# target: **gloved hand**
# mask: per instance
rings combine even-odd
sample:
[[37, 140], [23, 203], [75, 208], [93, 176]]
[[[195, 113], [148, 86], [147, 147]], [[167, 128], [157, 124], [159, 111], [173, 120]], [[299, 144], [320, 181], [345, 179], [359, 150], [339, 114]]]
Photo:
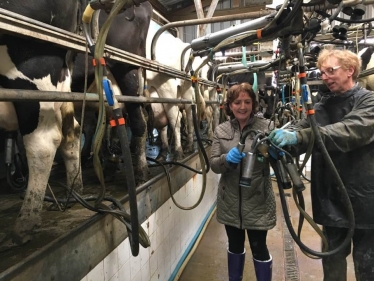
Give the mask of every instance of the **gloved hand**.
[[274, 146], [269, 146], [269, 148], [268, 152], [272, 158], [276, 159], [280, 159], [278, 158], [281, 157], [285, 154], [284, 152], [274, 148]]
[[241, 163], [240, 162], [244, 156], [245, 158], [245, 154], [244, 152], [240, 153], [237, 147], [235, 147], [231, 149], [226, 156], [226, 161], [235, 164]]
[[291, 131], [283, 129], [275, 129], [270, 133], [269, 138], [274, 144], [280, 147], [282, 147], [286, 145], [296, 145], [298, 142], [297, 135], [296, 131]]

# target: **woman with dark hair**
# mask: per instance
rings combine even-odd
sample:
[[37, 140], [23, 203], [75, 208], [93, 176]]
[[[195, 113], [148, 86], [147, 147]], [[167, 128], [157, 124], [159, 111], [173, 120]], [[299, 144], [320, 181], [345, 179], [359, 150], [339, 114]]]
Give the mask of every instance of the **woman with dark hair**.
[[270, 281], [272, 276], [272, 258], [268, 251], [266, 241], [267, 231], [276, 225], [276, 215], [275, 200], [270, 177], [270, 167], [267, 158], [257, 155], [252, 176], [251, 187], [240, 187], [239, 182], [242, 167], [241, 160], [250, 149], [253, 141], [253, 136], [247, 137], [245, 144], [244, 152], [240, 153], [236, 146], [239, 142], [242, 134], [249, 130], [258, 130], [264, 132], [268, 130], [269, 120], [263, 118], [256, 115], [257, 102], [255, 94], [250, 84], [242, 83], [233, 86], [228, 90], [224, 108], [230, 119], [218, 126], [215, 130], [211, 153], [210, 162], [213, 172], [221, 175], [218, 189], [217, 204], [217, 220], [225, 226], [228, 239], [228, 272], [230, 281], [242, 280], [245, 260], [245, 232], [247, 234], [253, 258], [257, 280], [264, 281]]

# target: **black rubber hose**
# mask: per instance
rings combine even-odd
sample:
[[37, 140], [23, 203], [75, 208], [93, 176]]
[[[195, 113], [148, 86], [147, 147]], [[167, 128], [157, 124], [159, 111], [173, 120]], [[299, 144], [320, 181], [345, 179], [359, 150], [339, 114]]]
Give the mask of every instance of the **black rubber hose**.
[[[339, 190], [343, 198], [343, 202], [347, 209], [349, 225], [348, 233], [346, 238], [341, 245], [347, 246], [350, 242], [352, 237], [353, 237], [355, 225], [355, 220], [354, 213], [350, 199], [348, 194], [338, 172], [335, 167], [333, 161], [332, 161], [322, 139], [314, 114], [309, 114], [308, 117], [310, 124], [315, 136], [315, 143], [321, 151], [324, 159], [331, 172], [332, 176], [336, 182]], [[312, 109], [312, 105], [307, 103], [308, 110]]]
[[191, 104], [191, 106], [193, 121], [194, 129], [197, 140], [197, 144], [201, 151], [203, 155], [204, 161], [206, 165], [206, 173], [208, 173], [210, 169], [210, 165], [208, 157], [200, 136], [199, 129], [198, 129], [199, 127], [197, 121], [196, 104]]
[[167, 161], [161, 162], [152, 158], [148, 157], [146, 157], [146, 160], [157, 163], [158, 164], [153, 165], [149, 165], [147, 166], [151, 168], [153, 167], [157, 167], [161, 165], [175, 165], [183, 167], [193, 172], [200, 174], [202, 174], [202, 172], [198, 170], [192, 168], [182, 163], [174, 161]]
[[257, 136], [259, 133], [260, 132], [252, 129], [247, 131], [241, 136], [241, 138], [240, 143], [243, 144], [245, 144], [246, 139], [251, 133]]
[[[269, 161], [276, 177], [281, 203], [285, 221], [288, 229], [292, 237], [296, 243], [300, 248], [302, 250], [314, 256], [321, 257], [326, 257], [337, 253], [343, 249], [347, 245], [346, 240], [338, 247], [330, 251], [324, 252], [318, 252], [311, 249], [301, 242], [301, 241], [295, 232], [292, 225], [289, 214], [284, 191], [282, 187], [282, 183], [280, 174], [276, 164], [276, 160], [269, 156]], [[299, 201], [302, 197], [302, 194], [298, 194]], [[351, 236], [348, 240], [350, 241]]]
[[[107, 206], [103, 204], [92, 206], [87, 201], [95, 201], [101, 196], [88, 196], [84, 198], [80, 196], [77, 192], [69, 188], [65, 185], [60, 183], [56, 183], [65, 188], [74, 198], [63, 199], [59, 198], [52, 198], [48, 196], [45, 196], [44, 200], [48, 202], [56, 202], [63, 204], [75, 203], [78, 202], [84, 207], [94, 212], [101, 213], [111, 214], [125, 225], [127, 229], [129, 240], [131, 235], [133, 236], [132, 232], [133, 222], [131, 222], [131, 215], [128, 214], [120, 201], [115, 198], [111, 196], [104, 196], [100, 201], [104, 200], [112, 202], [114, 206]], [[139, 233], [137, 237], [140, 244], [145, 248], [150, 247], [150, 242], [148, 237], [144, 230], [138, 225]], [[115, 205], [119, 210], [114, 210]], [[129, 199], [128, 194], [126, 199]], [[102, 208], [99, 206], [100, 205], [102, 206]], [[131, 240], [130, 245], [131, 247]]]
[[7, 182], [9, 185], [12, 191], [17, 193], [20, 192], [24, 191], [27, 187], [27, 178], [20, 174], [21, 178], [22, 176], [22, 181], [18, 182], [16, 181], [18, 180], [13, 177], [15, 176], [14, 173], [16, 174], [18, 172], [16, 167], [15, 173], [14, 171], [13, 173], [12, 165], [8, 164], [10, 165], [6, 165], [6, 174]]
[[133, 168], [130, 148], [129, 143], [127, 136], [126, 126], [119, 121], [123, 119], [122, 110], [121, 108], [117, 108], [113, 110], [113, 117], [116, 122], [117, 133], [120, 141], [122, 154], [122, 162], [120, 165], [121, 170], [125, 175], [129, 198], [130, 213], [131, 219], [131, 233], [129, 233], [129, 238], [131, 247], [132, 255], [137, 256], [139, 252], [139, 228], [138, 211], [136, 193], [136, 187]]

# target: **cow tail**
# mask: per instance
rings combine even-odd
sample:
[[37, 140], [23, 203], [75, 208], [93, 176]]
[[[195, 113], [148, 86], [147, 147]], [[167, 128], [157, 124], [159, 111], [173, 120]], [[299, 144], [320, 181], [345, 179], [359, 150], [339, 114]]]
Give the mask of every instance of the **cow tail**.
[[68, 143], [73, 142], [75, 137], [74, 130], [74, 106], [72, 102], [63, 102], [61, 107], [62, 123], [62, 134]]

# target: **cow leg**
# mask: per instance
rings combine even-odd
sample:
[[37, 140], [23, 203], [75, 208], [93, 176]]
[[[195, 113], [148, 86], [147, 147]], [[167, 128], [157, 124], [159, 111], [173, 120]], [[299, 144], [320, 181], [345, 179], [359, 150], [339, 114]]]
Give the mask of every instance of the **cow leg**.
[[208, 139], [212, 139], [213, 137], [213, 128], [212, 130], [213, 122], [213, 111], [212, 107], [208, 106], [207, 108], [206, 106], [205, 114], [207, 122], [207, 137]]
[[145, 152], [146, 146], [146, 134], [140, 137], [134, 136], [133, 135], [132, 142], [136, 144], [135, 145], [135, 152], [136, 158], [134, 162], [134, 168], [135, 180], [137, 184], [143, 183], [147, 181], [148, 179], [148, 164], [146, 160]]
[[180, 129], [181, 121], [181, 114], [177, 105], [175, 105], [168, 103], [170, 104], [164, 104], [164, 106], [167, 116], [168, 116], [169, 124], [173, 132], [174, 144], [174, 160], [178, 160], [183, 159], [184, 155], [181, 143], [181, 127]]
[[133, 162], [135, 179], [137, 184], [142, 183], [148, 180], [148, 164], [146, 160], [146, 155], [145, 151], [146, 147], [146, 140], [147, 136], [146, 123], [145, 115], [144, 115], [140, 104], [136, 104], [126, 103], [126, 110], [130, 119], [130, 128], [132, 133], [131, 144], [132, 153], [136, 154], [135, 155], [134, 164]]
[[[80, 150], [80, 127], [75, 118], [74, 111], [74, 104], [71, 102], [64, 102], [63, 104], [55, 103], [55, 111], [57, 113], [57, 122], [61, 125], [62, 136], [61, 143], [59, 150], [64, 161], [67, 175], [67, 186], [75, 191], [79, 193], [83, 193], [83, 187], [81, 171], [81, 167], [79, 159], [80, 155], [79, 148]], [[70, 72], [67, 68], [63, 68], [61, 72], [62, 78], [57, 86], [57, 91], [67, 92], [71, 92], [70, 84], [71, 86], [71, 76]]]
[[213, 124], [212, 128], [214, 132], [215, 128], [219, 125], [219, 117], [220, 115], [219, 106], [215, 105], [213, 105]]
[[[166, 160], [168, 153], [170, 153], [168, 138], [168, 134], [167, 136], [169, 122], [164, 108], [163, 104], [159, 103], [152, 103], [151, 106], [150, 115], [148, 120], [148, 124], [150, 124], [148, 129], [152, 128], [156, 128], [158, 130], [159, 136], [161, 140], [161, 148], [157, 157], [157, 160], [162, 161]], [[149, 96], [153, 98], [159, 98], [158, 94], [152, 86]]]
[[168, 126], [164, 126], [163, 128], [159, 130], [159, 132], [161, 140], [161, 149], [157, 157], [157, 160], [161, 161], [162, 160], [166, 160], [169, 152], [169, 148], [167, 130], [168, 132]]
[[15, 109], [13, 103], [9, 102], [0, 102], [0, 128], [2, 128], [6, 130], [7, 131], [14, 131], [18, 130], [18, 120]]
[[64, 161], [66, 169], [67, 179], [67, 186], [72, 189], [78, 193], [82, 193], [83, 191], [82, 175], [81, 171], [81, 167], [79, 159], [79, 153], [80, 141], [79, 137], [80, 133], [80, 127], [77, 121], [73, 118], [74, 124], [74, 137], [71, 141], [66, 137], [63, 138], [60, 146], [59, 151]]
[[59, 118], [55, 114], [54, 104], [50, 102], [40, 103], [40, 113], [38, 127], [32, 132], [24, 136], [23, 138], [28, 164], [29, 173], [28, 184], [24, 200], [13, 230], [13, 241], [17, 244], [22, 244], [28, 241], [32, 232], [41, 222], [41, 214], [45, 192], [56, 151], [62, 140], [61, 127], [56, 122]]
[[191, 105], [186, 105], [185, 107], [187, 123], [188, 132], [187, 133], [187, 142], [185, 147], [185, 151], [188, 153], [190, 153], [194, 151], [194, 130], [192, 114], [192, 110]]

